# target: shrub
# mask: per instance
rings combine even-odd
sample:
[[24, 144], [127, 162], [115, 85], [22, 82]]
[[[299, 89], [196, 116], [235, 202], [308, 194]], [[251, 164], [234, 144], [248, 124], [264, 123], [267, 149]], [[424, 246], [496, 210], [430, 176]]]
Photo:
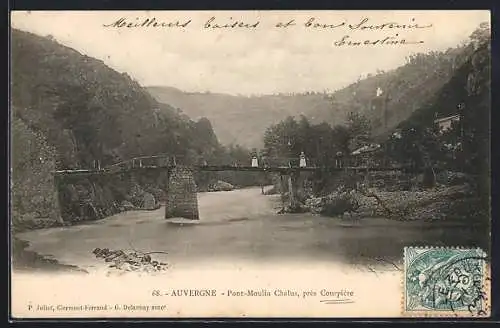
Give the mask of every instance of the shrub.
[[346, 212], [353, 212], [357, 210], [359, 206], [357, 201], [354, 196], [350, 193], [338, 193], [324, 199], [322, 208], [320, 214], [327, 216], [338, 216], [342, 215]]

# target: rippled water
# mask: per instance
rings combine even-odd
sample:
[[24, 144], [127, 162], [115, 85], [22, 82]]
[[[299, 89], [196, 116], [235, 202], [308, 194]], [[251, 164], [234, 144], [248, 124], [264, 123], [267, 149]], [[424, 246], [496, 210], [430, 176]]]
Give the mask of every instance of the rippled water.
[[193, 225], [175, 225], [164, 220], [164, 207], [154, 211], [134, 211], [121, 213], [103, 220], [79, 226], [38, 230], [19, 234], [20, 238], [29, 241], [32, 249], [43, 255], [50, 255], [63, 263], [76, 265], [88, 269], [103, 265], [102, 261], [95, 259], [91, 251], [97, 247], [115, 249], [134, 249], [142, 251], [163, 251], [169, 254], [156, 256], [178, 265], [207, 261], [214, 263], [240, 260], [262, 263], [275, 263], [281, 261], [289, 261], [307, 264], [321, 261], [343, 264], [361, 264], [368, 263], [392, 265], [400, 265], [403, 247], [413, 245], [443, 245], [484, 246], [480, 243], [486, 239], [484, 231], [474, 231], [469, 227], [455, 223], [435, 222], [400, 222], [377, 218], [366, 218], [352, 221], [347, 219], [321, 217], [310, 214], [293, 214], [281, 215], [275, 214], [280, 206], [279, 196], [263, 196], [259, 187], [226, 192], [206, 193], [199, 194], [200, 221]]

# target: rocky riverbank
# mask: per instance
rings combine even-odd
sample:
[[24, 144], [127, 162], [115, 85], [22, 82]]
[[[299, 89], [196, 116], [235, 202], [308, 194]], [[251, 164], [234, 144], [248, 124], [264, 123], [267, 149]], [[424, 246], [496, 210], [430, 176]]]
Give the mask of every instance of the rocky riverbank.
[[[285, 207], [279, 213], [294, 213], [309, 212], [323, 216], [338, 217], [350, 216], [365, 217], [383, 217], [400, 221], [415, 220], [452, 220], [471, 219], [482, 223], [489, 222], [489, 215], [488, 208], [478, 195], [474, 177], [459, 172], [441, 171], [436, 176], [435, 187], [431, 188], [425, 187], [423, 183], [423, 175], [413, 175], [400, 172], [378, 172], [366, 176], [349, 174], [342, 174], [330, 177], [322, 186], [321, 195], [314, 195], [310, 190], [300, 189], [297, 194], [299, 206], [292, 208]], [[288, 198], [288, 194], [284, 193], [283, 197]]]
[[29, 230], [73, 225], [83, 222], [99, 220], [121, 212], [132, 210], [155, 210], [161, 207], [161, 202], [165, 197], [166, 193], [152, 182], [115, 178], [113, 180], [84, 178], [84, 179], [64, 181], [60, 182], [57, 197], [59, 201], [49, 210], [25, 210], [13, 209], [12, 216], [12, 224], [11, 228], [14, 233]]
[[433, 189], [410, 191], [384, 191], [373, 188], [362, 188], [348, 191], [340, 190], [324, 197], [310, 198], [305, 201], [304, 208], [312, 213], [327, 216], [341, 216], [346, 215], [362, 217], [383, 217], [402, 221], [421, 220], [429, 221], [438, 220], [455, 220], [472, 219], [482, 216], [482, 220], [488, 214], [481, 210], [479, 199], [472, 194], [468, 184], [453, 186], [439, 186]]

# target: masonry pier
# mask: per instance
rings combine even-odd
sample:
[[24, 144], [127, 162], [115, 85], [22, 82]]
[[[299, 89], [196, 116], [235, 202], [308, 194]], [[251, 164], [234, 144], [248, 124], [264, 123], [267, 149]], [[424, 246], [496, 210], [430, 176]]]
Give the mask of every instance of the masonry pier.
[[194, 220], [199, 220], [198, 202], [197, 193], [197, 187], [194, 178], [193, 172], [189, 167], [177, 166], [170, 171], [167, 195], [167, 201], [165, 209], [165, 219], [179, 217]]

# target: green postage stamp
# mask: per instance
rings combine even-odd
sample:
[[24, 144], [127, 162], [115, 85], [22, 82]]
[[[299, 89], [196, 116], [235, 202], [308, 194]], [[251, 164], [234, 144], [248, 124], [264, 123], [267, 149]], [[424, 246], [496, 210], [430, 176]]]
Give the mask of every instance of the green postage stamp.
[[419, 316], [438, 317], [442, 316], [473, 317], [486, 317], [490, 315], [490, 280], [488, 260], [485, 252], [479, 248], [415, 247], [404, 247], [404, 288], [403, 315], [408, 316]]

